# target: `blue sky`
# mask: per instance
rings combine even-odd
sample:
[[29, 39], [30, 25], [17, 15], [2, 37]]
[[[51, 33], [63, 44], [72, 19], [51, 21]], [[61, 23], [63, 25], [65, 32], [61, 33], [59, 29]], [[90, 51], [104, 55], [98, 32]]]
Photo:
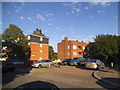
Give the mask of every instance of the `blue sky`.
[[53, 46], [55, 51], [57, 51], [57, 43], [64, 39], [65, 36], [68, 36], [69, 40], [77, 40], [86, 42], [93, 41], [93, 39], [96, 35], [101, 34], [117, 34], [118, 32], [118, 3], [116, 2], [8, 2], [2, 2], [2, 32], [7, 28], [9, 27], [9, 24], [13, 24], [16, 25], [22, 29], [25, 35], [33, 33], [33, 32], [36, 28], [41, 29], [42, 29], [43, 34], [44, 34], [50, 38], [50, 42], [49, 44]]

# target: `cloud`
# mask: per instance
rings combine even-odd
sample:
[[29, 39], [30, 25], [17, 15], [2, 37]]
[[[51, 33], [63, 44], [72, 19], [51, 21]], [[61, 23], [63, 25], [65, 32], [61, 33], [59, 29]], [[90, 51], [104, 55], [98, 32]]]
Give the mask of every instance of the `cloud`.
[[32, 21], [32, 18], [30, 17], [28, 17], [28, 20]]
[[93, 5], [101, 5], [105, 7], [110, 6], [111, 5], [109, 0], [92, 0], [91, 3]]
[[25, 18], [22, 16], [20, 16], [21, 21], [23, 19]]
[[44, 22], [45, 19], [43, 15], [39, 14], [37, 14], [36, 18], [40, 20], [43, 20]]
[[75, 14], [79, 15], [78, 14], [81, 10], [80, 9], [81, 3], [80, 3], [76, 1], [77, 2], [66, 3], [62, 4], [63, 6], [69, 8], [69, 9], [70, 10], [65, 13], [67, 15], [73, 14], [77, 15]]
[[97, 13], [99, 14], [103, 13], [103, 10], [98, 10]]
[[86, 7], [84, 8], [87, 10], [90, 8]]
[[36, 17], [39, 21], [40, 20], [44, 21], [45, 20], [51, 21], [55, 20], [51, 17], [55, 14], [47, 12], [46, 12], [41, 12], [37, 14]]

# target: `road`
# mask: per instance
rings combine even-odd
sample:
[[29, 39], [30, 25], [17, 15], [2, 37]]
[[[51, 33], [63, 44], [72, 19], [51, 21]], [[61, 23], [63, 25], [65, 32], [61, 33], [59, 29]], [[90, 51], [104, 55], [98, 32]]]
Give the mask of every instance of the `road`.
[[106, 84], [107, 83], [104, 83], [100, 81], [99, 81], [93, 77], [92, 76], [92, 72], [95, 70], [88, 70], [84, 68], [77, 68], [74, 66], [61, 66], [61, 68], [55, 68], [57, 67], [51, 68], [34, 68], [29, 72], [31, 73], [22, 73], [24, 72], [18, 74], [17, 72], [17, 74], [13, 72], [3, 74], [3, 88], [15, 88], [19, 87], [26, 88], [24, 87], [32, 88], [30, 87], [34, 88], [47, 87], [52, 87], [52, 86], [60, 88], [100, 88], [105, 89], [109, 87], [111, 88], [111, 86]]

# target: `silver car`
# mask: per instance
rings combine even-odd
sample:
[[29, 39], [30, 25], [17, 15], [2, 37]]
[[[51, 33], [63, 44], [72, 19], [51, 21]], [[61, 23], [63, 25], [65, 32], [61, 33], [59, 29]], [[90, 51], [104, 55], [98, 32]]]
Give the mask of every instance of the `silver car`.
[[99, 60], [90, 60], [86, 63], [85, 67], [87, 68], [94, 69], [98, 69], [105, 68], [105, 66], [103, 62]]
[[51, 61], [49, 60], [42, 60], [40, 61], [39, 61], [36, 63], [32, 65], [32, 67], [36, 67], [40, 68], [45, 67], [53, 67], [54, 65], [55, 64]]

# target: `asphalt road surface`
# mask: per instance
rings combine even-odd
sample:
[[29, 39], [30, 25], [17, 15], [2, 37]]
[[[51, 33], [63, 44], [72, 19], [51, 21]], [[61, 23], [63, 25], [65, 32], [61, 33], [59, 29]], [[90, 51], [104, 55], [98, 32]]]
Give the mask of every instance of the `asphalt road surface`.
[[92, 76], [92, 72], [95, 70], [88, 70], [84, 68], [77, 68], [74, 66], [62, 66], [59, 68], [55, 67], [51, 68], [33, 68], [28, 74], [28, 72], [26, 73], [23, 71], [18, 72], [20, 73], [16, 72], [18, 73], [13, 72], [5, 73], [3, 75], [3, 79], [2, 84], [3, 82], [3, 88], [43, 88], [48, 87], [49, 89], [49, 87], [66, 88], [94, 88], [92, 89], [101, 88], [103, 89], [112, 88], [112, 86], [100, 81], [99, 81]]

